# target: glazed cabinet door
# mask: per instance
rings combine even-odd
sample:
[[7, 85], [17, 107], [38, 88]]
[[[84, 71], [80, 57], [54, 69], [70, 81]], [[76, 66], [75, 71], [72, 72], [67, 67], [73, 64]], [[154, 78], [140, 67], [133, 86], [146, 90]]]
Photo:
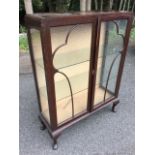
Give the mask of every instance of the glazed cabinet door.
[[88, 112], [89, 92], [91, 74], [90, 70], [92, 63], [91, 57], [93, 52], [93, 47], [94, 43], [92, 39], [95, 32], [95, 26], [91, 23], [81, 23], [79, 24], [70, 25], [51, 27], [50, 30], [51, 35], [52, 55], [52, 63], [54, 71], [55, 98], [56, 102], [57, 120], [57, 124], [60, 125], [81, 115]]
[[93, 106], [94, 108], [107, 103], [109, 101], [117, 97], [118, 90], [116, 88], [118, 85], [118, 80], [120, 80], [121, 76], [120, 68], [121, 69], [122, 69], [121, 62], [125, 57], [125, 39], [127, 39], [126, 32], [128, 23], [128, 19], [112, 19], [104, 20], [104, 16], [103, 18], [99, 19], [99, 28], [98, 26], [99, 31], [98, 36], [96, 56], [95, 58], [97, 63], [95, 66], [96, 73], [94, 83], [94, 91]]

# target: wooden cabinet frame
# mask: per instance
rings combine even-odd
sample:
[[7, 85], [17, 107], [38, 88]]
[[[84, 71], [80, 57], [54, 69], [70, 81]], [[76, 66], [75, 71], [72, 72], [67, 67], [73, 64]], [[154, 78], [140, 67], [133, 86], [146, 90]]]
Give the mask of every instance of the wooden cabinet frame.
[[[70, 126], [92, 114], [110, 104], [113, 104], [112, 111], [114, 111], [116, 106], [119, 102], [118, 96], [125, 58], [126, 57], [127, 47], [129, 39], [129, 36], [132, 24], [132, 20], [133, 16], [132, 13], [126, 12], [106, 12], [108, 13], [100, 12], [97, 13], [89, 12], [85, 13], [61, 14], [42, 14], [26, 15], [25, 20], [28, 30], [28, 38], [31, 58], [33, 69], [36, 87], [40, 112], [40, 116], [39, 117], [43, 126], [42, 125], [42, 129], [47, 128], [49, 133], [53, 139], [54, 143], [53, 148], [56, 149], [57, 147], [57, 139], [62, 131]], [[53, 62], [54, 54], [52, 54], [51, 36], [50, 32], [50, 28], [53, 27], [71, 25], [84, 24], [88, 24], [88, 23], [92, 24], [91, 47], [89, 73], [88, 97], [87, 112], [81, 113], [74, 117], [74, 112], [73, 117], [60, 124], [57, 123], [57, 116], [55, 88], [54, 75], [58, 70], [54, 67]], [[115, 91], [114, 96], [108, 100], [105, 100], [100, 104], [93, 106], [95, 90], [95, 86], [97, 66], [97, 60], [99, 48], [99, 44], [101, 24], [102, 21], [113, 21], [121, 19], [127, 19], [127, 24], [124, 39], [123, 49], [120, 54], [121, 56], [118, 73]], [[40, 98], [40, 94], [39, 94], [37, 78], [34, 57], [34, 52], [32, 46], [32, 40], [30, 30], [32, 28], [36, 29], [40, 31], [40, 35], [42, 48], [43, 61], [45, 73], [49, 110], [50, 124], [41, 113]], [[119, 31], [117, 31], [117, 32], [119, 36]], [[67, 35], [69, 36], [70, 31]], [[117, 28], [117, 23], [116, 26]], [[67, 36], [66, 39], [67, 41]]]

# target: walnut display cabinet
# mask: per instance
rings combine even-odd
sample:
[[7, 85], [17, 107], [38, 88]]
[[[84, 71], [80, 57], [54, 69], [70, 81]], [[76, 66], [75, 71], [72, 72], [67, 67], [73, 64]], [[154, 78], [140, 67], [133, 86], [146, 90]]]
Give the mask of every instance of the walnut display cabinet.
[[125, 60], [130, 31], [131, 30], [133, 14], [132, 13], [126, 12], [84, 12], [82, 13], [78, 12], [76, 13], [66, 13], [62, 14], [52, 13], [44, 13], [40, 14], [26, 15], [25, 20], [28, 30], [28, 37], [31, 57], [37, 93], [39, 105], [40, 113], [39, 117], [42, 124], [42, 129], [46, 128], [53, 139], [53, 149], [57, 149], [57, 139], [62, 131], [70, 126], [87, 117], [108, 105], [112, 103], [112, 111], [115, 111], [115, 107], [119, 102], [118, 96], [123, 68]]

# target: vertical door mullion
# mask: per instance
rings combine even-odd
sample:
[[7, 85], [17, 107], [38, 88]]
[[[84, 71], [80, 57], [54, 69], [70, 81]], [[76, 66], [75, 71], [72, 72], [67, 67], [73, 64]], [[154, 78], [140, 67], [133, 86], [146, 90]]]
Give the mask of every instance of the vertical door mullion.
[[93, 105], [92, 98], [94, 94], [93, 91], [94, 90], [93, 85], [93, 81], [95, 74], [95, 70], [94, 66], [95, 62], [95, 58], [96, 50], [95, 52], [96, 46], [97, 30], [97, 19], [95, 19], [95, 20], [92, 24], [92, 32], [91, 45], [91, 49], [90, 60], [89, 75], [89, 82], [88, 97], [88, 112], [91, 112], [93, 108]]
[[52, 130], [56, 130], [57, 126], [57, 115], [55, 94], [54, 76], [53, 64], [52, 59], [52, 52], [51, 41], [50, 28], [48, 27], [42, 27], [41, 30], [41, 40], [42, 46], [43, 56], [45, 72], [46, 81], [47, 91], [48, 101], [49, 109], [50, 121]]
[[93, 40], [94, 42], [93, 55], [91, 59], [92, 59], [93, 67], [91, 68], [93, 68], [91, 72], [92, 72], [91, 88], [91, 96], [90, 94], [91, 102], [90, 100], [91, 108], [91, 112], [93, 109], [94, 102], [95, 92], [95, 84], [96, 80], [97, 66], [97, 61], [99, 50], [99, 45], [100, 31], [101, 23], [100, 25], [100, 20], [99, 16], [96, 20], [95, 33], [95, 37], [94, 37], [95, 39]]

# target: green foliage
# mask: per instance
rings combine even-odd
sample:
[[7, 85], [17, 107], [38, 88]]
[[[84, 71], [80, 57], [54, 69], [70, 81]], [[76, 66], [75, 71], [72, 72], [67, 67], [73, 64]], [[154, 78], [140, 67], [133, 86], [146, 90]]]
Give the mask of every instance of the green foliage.
[[34, 12], [44, 12], [45, 10], [44, 1], [46, 0], [32, 0], [32, 4], [33, 6]]
[[22, 24], [23, 26], [24, 20], [25, 10], [24, 6], [24, 2], [25, 1], [21, 0], [19, 2], [19, 18], [20, 26]]
[[70, 0], [69, 12], [70, 11], [80, 11], [80, 0]]
[[22, 52], [27, 52], [28, 50], [28, 45], [27, 36], [25, 35], [21, 36], [19, 38], [19, 50]]
[[24, 1], [23, 0], [19, 0], [19, 12], [23, 11], [24, 9]]
[[[46, 1], [47, 0], [32, 0], [32, 3], [34, 12], [48, 12]], [[25, 11], [24, 0], [19, 0], [19, 17], [20, 25], [24, 26], [22, 25], [24, 25], [24, 21]]]
[[27, 31], [26, 27], [21, 25], [19, 27], [19, 33], [26, 33]]
[[[32, 3], [34, 12], [63, 12], [76, 11], [80, 11], [80, 0], [32, 0]], [[121, 7], [121, 11], [124, 8], [129, 11], [133, 11], [134, 13], [134, 1], [136, 0], [130, 0], [126, 1], [122, 0], [112, 0], [114, 1], [108, 0], [92, 0], [92, 11], [108, 11], [112, 9], [112, 10], [116, 10], [116, 11], [120, 9]], [[19, 16], [20, 24], [23, 25], [24, 25], [25, 8], [24, 7], [24, 0], [19, 0]], [[113, 7], [111, 9], [110, 7], [110, 1], [113, 2], [111, 6]]]
[[64, 1], [57, 0], [56, 3], [56, 11], [59, 12], [68, 12], [68, 9], [70, 5], [70, 0], [62, 0]]
[[131, 30], [130, 35], [130, 37], [133, 41], [135, 38], [135, 28], [134, 26]]

